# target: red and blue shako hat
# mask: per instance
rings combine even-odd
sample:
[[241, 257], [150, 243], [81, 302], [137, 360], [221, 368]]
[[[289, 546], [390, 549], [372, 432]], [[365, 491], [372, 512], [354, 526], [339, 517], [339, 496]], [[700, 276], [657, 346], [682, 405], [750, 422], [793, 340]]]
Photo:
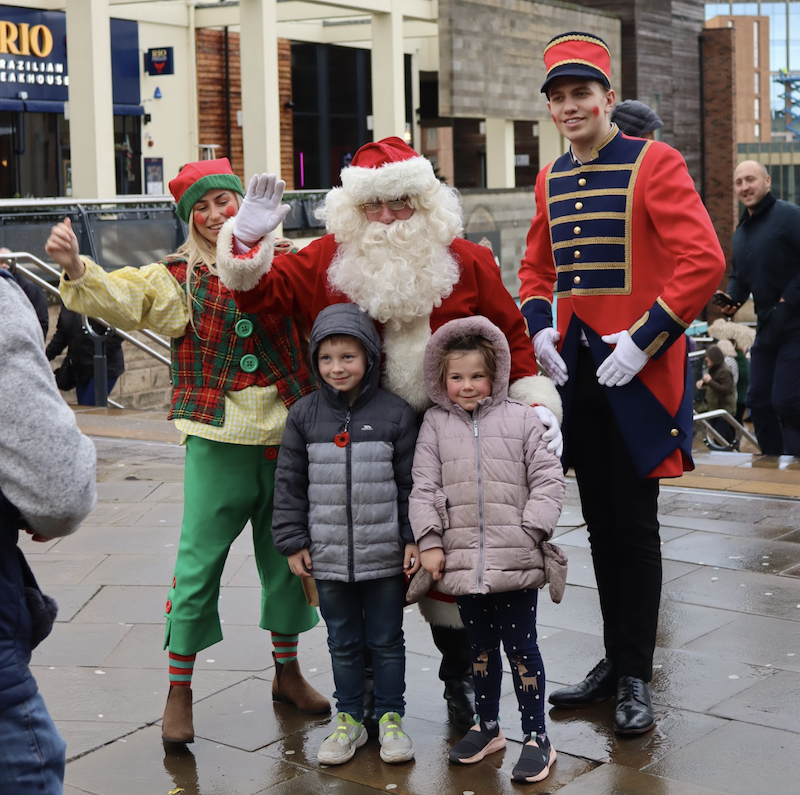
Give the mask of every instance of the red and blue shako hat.
[[188, 223], [191, 207], [208, 191], [215, 188], [233, 191], [243, 196], [244, 192], [240, 178], [233, 172], [228, 158], [219, 158], [188, 163], [184, 165], [177, 176], [169, 182], [169, 189], [177, 204], [176, 214], [184, 221]]
[[398, 137], [389, 137], [379, 141], [366, 144], [357, 151], [350, 165], [341, 171], [342, 188], [354, 203], [361, 204], [376, 201], [386, 201], [420, 194], [433, 185], [439, 184], [429, 160], [419, 154], [403, 140]]
[[611, 56], [608, 46], [601, 38], [589, 33], [573, 31], [555, 36], [544, 49], [544, 59], [546, 70], [546, 79], [541, 89], [541, 93], [548, 93], [548, 86], [555, 78], [568, 76], [597, 80], [610, 89]]

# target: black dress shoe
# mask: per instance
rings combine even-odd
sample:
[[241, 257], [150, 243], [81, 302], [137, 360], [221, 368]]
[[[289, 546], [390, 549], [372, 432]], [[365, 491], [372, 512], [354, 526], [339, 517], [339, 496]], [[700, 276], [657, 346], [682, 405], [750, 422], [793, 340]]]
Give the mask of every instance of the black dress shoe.
[[646, 732], [653, 728], [655, 721], [649, 684], [638, 678], [629, 676], [622, 676], [619, 680], [617, 690], [617, 699], [614, 717], [614, 731], [620, 734], [638, 734]]
[[471, 676], [462, 678], [450, 678], [445, 681], [444, 696], [447, 702], [448, 716], [449, 720], [459, 731], [466, 732], [474, 725], [475, 705], [475, 698], [473, 682]]
[[606, 658], [600, 661], [589, 673], [583, 681], [575, 685], [560, 689], [551, 693], [548, 701], [556, 707], [571, 708], [586, 706], [600, 702], [612, 697], [616, 693], [617, 678], [614, 668], [614, 664]]

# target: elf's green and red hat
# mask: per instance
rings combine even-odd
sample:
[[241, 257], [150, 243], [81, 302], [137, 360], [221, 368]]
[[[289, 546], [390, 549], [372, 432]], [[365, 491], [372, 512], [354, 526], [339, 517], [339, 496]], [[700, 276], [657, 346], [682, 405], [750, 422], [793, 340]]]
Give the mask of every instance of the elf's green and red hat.
[[549, 85], [554, 78], [566, 76], [597, 80], [610, 89], [611, 58], [608, 46], [601, 38], [590, 33], [571, 31], [557, 36], [550, 40], [544, 51], [544, 59], [547, 75], [540, 92], [547, 94]]
[[175, 178], [169, 182], [169, 188], [177, 204], [176, 214], [184, 221], [188, 222], [190, 211], [194, 204], [208, 191], [215, 188], [233, 191], [243, 196], [244, 192], [240, 178], [233, 173], [228, 157], [218, 159], [197, 161], [186, 164]]

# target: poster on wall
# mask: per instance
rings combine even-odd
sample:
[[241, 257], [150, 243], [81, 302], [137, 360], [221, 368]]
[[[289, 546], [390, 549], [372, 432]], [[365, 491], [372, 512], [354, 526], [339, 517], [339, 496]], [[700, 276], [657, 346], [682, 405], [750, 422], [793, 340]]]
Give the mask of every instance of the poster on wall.
[[164, 195], [163, 170], [163, 158], [145, 158], [145, 173], [146, 195]]

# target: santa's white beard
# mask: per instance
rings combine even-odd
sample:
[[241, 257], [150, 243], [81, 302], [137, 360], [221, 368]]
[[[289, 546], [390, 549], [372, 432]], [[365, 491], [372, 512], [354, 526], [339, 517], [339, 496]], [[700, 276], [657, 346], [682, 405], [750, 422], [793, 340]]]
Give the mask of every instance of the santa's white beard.
[[355, 303], [374, 319], [385, 324], [394, 321], [402, 323], [429, 316], [433, 308], [440, 305], [443, 299], [449, 296], [460, 277], [459, 268], [448, 248], [452, 240], [437, 239], [436, 230], [432, 229], [424, 213], [418, 211], [407, 220], [395, 221], [391, 224], [367, 223], [352, 235], [353, 240], [344, 240], [337, 234], [338, 249], [328, 273], [330, 285]]

